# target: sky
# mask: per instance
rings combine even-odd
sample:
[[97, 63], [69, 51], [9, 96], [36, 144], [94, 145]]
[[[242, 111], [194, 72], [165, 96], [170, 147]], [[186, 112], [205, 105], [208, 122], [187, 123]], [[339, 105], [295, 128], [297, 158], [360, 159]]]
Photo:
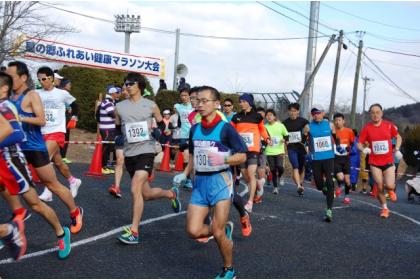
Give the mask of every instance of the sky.
[[[345, 34], [344, 43], [348, 46], [347, 50], [342, 49], [338, 79], [336, 103], [346, 106], [351, 104], [355, 72], [357, 49], [353, 44], [362, 39], [364, 43], [364, 52], [404, 93], [389, 82], [370, 61], [363, 57], [360, 77], [367, 77], [371, 79], [367, 87], [367, 106], [379, 102], [387, 108], [416, 103], [405, 92], [420, 102], [419, 82], [420, 78], [420, 18], [420, 2], [342, 2], [321, 2], [319, 16], [319, 29], [316, 54], [318, 60], [332, 34], [338, 34], [338, 30], [343, 30]], [[184, 33], [232, 37], [263, 38], [304, 38], [308, 36], [310, 2], [280, 2], [262, 1], [263, 5], [257, 2], [179, 2], [143, 1], [131, 2], [119, 0], [110, 2], [79, 1], [49, 2], [57, 7], [92, 16], [110, 20], [117, 14], [132, 14], [141, 16], [141, 26], [173, 31], [178, 27]], [[210, 85], [223, 92], [275, 92], [302, 91], [304, 85], [307, 45], [307, 39], [266, 41], [246, 41], [199, 38], [181, 35], [180, 41], [179, 62], [187, 65], [189, 71], [186, 80], [191, 86]], [[53, 22], [59, 21], [75, 28], [78, 32], [58, 36], [52, 39], [79, 46], [119, 52], [124, 52], [124, 34], [115, 32], [113, 24], [80, 16], [48, 7], [41, 12]], [[132, 33], [131, 38], [131, 54], [164, 58], [166, 66], [166, 84], [172, 88], [175, 46], [175, 35], [149, 31], [142, 29], [140, 33]], [[328, 108], [330, 99], [337, 49], [336, 42], [330, 49], [314, 81], [313, 104], [321, 104]], [[361, 112], [363, 105], [363, 81], [359, 79], [357, 111]], [[371, 48], [407, 53], [415, 56], [402, 55], [375, 50]], [[150, 78], [152, 85], [156, 91], [158, 87], [158, 79]]]

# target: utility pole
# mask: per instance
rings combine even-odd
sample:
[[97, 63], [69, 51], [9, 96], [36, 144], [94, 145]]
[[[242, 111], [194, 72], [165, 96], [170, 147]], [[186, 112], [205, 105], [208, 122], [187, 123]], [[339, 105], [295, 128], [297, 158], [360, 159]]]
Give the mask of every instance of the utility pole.
[[359, 77], [361, 62], [361, 58], [363, 45], [363, 41], [359, 40], [358, 52], [356, 68], [354, 83], [353, 92], [352, 104], [351, 111], [350, 125], [353, 129], [355, 126], [355, 119], [356, 111], [357, 97], [358, 85]]
[[334, 112], [336, 93], [337, 83], [339, 68], [340, 59], [342, 46], [343, 46], [343, 32], [344, 31], [340, 30], [339, 35], [337, 51], [335, 68], [333, 81], [331, 97], [330, 101], [329, 112], [329, 119], [332, 120]]
[[[330, 38], [330, 39], [322, 54], [313, 71], [306, 82], [298, 100], [297, 99], [297, 103], [300, 103], [302, 100], [302, 106], [305, 99], [309, 94], [309, 89], [311, 86], [315, 76], [317, 73], [321, 65], [331, 46], [334, 43], [336, 35], [334, 33]], [[307, 112], [303, 114], [303, 110], [301, 115], [306, 118], [309, 117], [309, 113], [311, 104], [306, 104], [307, 108]]]
[[[308, 40], [307, 55], [306, 63], [305, 80], [305, 87], [313, 71], [316, 59], [316, 50], [318, 30], [319, 14], [320, 1], [310, 1], [310, 12]], [[303, 97], [302, 105], [301, 110], [302, 115], [305, 116], [309, 115], [310, 107], [312, 106], [313, 94], [313, 82], [311, 82], [309, 87], [308, 94]]]
[[140, 31], [140, 15], [134, 16], [136, 15], [126, 15], [126, 16], [122, 14], [123, 15], [115, 15], [115, 25], [114, 30], [117, 32], [124, 32], [125, 34], [125, 53], [130, 53], [130, 37], [131, 33], [139, 33]]
[[367, 90], [367, 86], [369, 82], [374, 80], [365, 76], [365, 77], [362, 78], [364, 82], [364, 94], [363, 105], [362, 122], [362, 127], [364, 126], [366, 117], [365, 114], [366, 110], [366, 106]]
[[179, 54], [179, 48], [180, 34], [180, 30], [178, 27], [176, 30], [176, 36], [175, 49], [174, 66], [173, 84], [173, 88], [174, 92], [176, 90], [177, 82], [177, 70]]

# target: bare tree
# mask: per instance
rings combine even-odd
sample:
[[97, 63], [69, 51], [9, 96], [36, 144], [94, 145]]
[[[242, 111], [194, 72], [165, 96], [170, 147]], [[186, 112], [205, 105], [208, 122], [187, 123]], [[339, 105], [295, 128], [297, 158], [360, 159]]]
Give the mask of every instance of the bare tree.
[[25, 41], [24, 35], [41, 39], [43, 38], [76, 31], [74, 28], [55, 22], [50, 22], [46, 19], [49, 18], [40, 12], [46, 9], [39, 1], [1, 1], [0, 6], [0, 65], [5, 60], [9, 59], [14, 56], [19, 54], [19, 48]]

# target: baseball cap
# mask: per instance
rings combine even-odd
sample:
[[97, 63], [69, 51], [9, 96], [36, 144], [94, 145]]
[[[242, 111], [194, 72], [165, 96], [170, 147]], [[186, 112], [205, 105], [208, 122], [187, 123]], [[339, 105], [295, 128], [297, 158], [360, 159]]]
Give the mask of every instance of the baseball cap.
[[108, 94], [117, 93], [118, 93], [118, 91], [116, 87], [110, 87], [108, 90]]
[[54, 74], [54, 78], [59, 79], [60, 79], [60, 80], [64, 78], [64, 77], [60, 75], [56, 72]]
[[170, 110], [165, 110], [164, 109], [163, 114], [170, 114]]
[[324, 109], [322, 105], [318, 104], [317, 105], [313, 105], [312, 109], [311, 110], [311, 114], [314, 114], [324, 112]]

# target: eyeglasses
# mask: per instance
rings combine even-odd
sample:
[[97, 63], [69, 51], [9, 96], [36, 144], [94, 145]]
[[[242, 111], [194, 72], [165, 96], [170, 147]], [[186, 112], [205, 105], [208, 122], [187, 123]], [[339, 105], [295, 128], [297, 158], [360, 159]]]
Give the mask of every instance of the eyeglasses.
[[123, 84], [127, 87], [130, 87], [137, 83], [138, 82], [132, 81], [127, 81]]
[[39, 82], [48, 80], [48, 77], [44, 77], [42, 78], [38, 78], [38, 80]]
[[195, 99], [197, 100], [197, 104], [203, 103], [201, 104], [205, 105], [210, 101], [217, 101], [215, 100], [201, 99]]
[[322, 113], [318, 111], [319, 112], [314, 112], [310, 114], [313, 116], [320, 114]]
[[225, 104], [222, 106], [227, 107], [231, 107], [233, 105], [231, 104]]

